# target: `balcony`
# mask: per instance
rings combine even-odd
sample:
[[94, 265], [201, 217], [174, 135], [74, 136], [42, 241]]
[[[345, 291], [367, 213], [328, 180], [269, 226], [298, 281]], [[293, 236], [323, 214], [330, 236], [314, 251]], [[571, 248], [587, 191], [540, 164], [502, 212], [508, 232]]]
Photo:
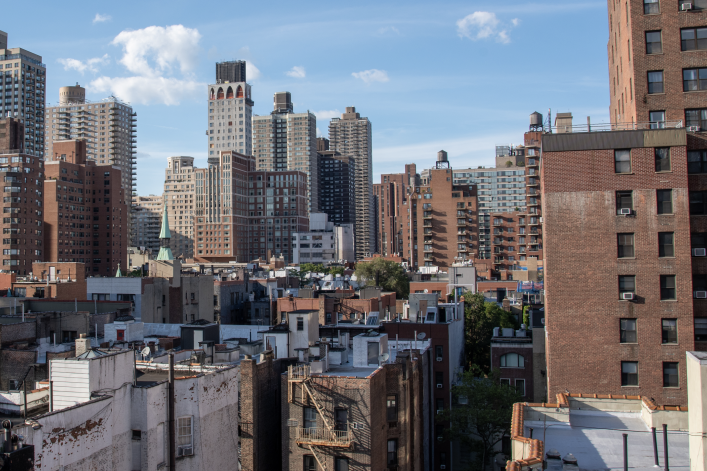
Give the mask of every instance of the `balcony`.
[[537, 218], [530, 218], [529, 225], [534, 226], [540, 225], [539, 224], [539, 219]]
[[526, 166], [529, 167], [537, 167], [538, 165], [538, 159], [534, 158], [530, 158], [526, 159]]
[[527, 202], [527, 206], [538, 206], [539, 204], [539, 203], [536, 198], [535, 200], [531, 200]]
[[335, 447], [342, 447], [347, 448], [351, 446], [353, 442], [353, 433], [347, 426], [347, 430], [330, 430], [326, 428], [318, 428], [297, 428], [296, 439], [296, 444], [301, 445], [328, 446]]
[[465, 219], [458, 219], [457, 222], [457, 226], [466, 226], [467, 223]]
[[530, 187], [534, 187], [539, 186], [539, 179], [537, 178], [529, 178], [527, 181], [526, 186]]

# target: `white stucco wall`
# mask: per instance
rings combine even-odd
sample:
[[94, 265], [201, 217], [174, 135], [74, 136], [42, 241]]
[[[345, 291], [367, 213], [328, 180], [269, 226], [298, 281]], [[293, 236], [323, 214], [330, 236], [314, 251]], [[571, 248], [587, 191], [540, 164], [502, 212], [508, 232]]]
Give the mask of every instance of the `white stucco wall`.
[[354, 367], [364, 367], [375, 366], [368, 364], [368, 343], [374, 342], [379, 344], [378, 352], [378, 356], [384, 353], [388, 353], [388, 338], [387, 334], [379, 334], [374, 337], [367, 336], [366, 334], [359, 334], [353, 338], [353, 357]]
[[87, 299], [91, 300], [93, 294], [110, 294], [110, 300], [115, 301], [118, 294], [131, 294], [135, 295], [135, 308], [132, 314], [136, 319], [140, 319], [142, 310], [141, 278], [133, 277], [123, 277], [119, 278], [111, 277], [103, 278], [87, 278]]

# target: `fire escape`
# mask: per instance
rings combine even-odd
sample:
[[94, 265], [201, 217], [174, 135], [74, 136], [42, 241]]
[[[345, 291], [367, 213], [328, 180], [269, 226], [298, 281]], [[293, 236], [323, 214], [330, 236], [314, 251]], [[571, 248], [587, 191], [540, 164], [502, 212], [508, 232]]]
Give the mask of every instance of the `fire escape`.
[[323, 422], [325, 427], [314, 427], [310, 428], [296, 427], [296, 443], [301, 446], [307, 447], [312, 453], [322, 470], [327, 471], [324, 459], [320, 455], [324, 452], [316, 447], [329, 447], [350, 448], [353, 443], [353, 435], [349, 423], [345, 424], [343, 429], [334, 428], [324, 414], [323, 401], [318, 397], [312, 383], [309, 365], [288, 366], [288, 403], [294, 403], [296, 391], [295, 384], [301, 384], [301, 402], [306, 403], [307, 396], [316, 409]]

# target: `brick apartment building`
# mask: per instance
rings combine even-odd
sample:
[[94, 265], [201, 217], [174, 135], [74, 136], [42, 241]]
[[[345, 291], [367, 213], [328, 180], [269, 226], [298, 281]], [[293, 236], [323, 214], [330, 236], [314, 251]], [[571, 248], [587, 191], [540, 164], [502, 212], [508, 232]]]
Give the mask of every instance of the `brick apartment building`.
[[44, 175], [43, 159], [25, 152], [24, 141], [25, 129], [21, 122], [13, 118], [0, 119], [0, 170], [3, 174], [2, 269], [18, 275], [26, 275], [32, 270], [32, 263], [46, 260], [45, 229], [43, 222], [46, 212], [46, 207], [42, 207]]
[[703, 78], [706, 71], [707, 47], [702, 39], [707, 29], [707, 4], [701, 0], [680, 0], [673, 2], [663, 2], [644, 0], [632, 0], [624, 3], [608, 0], [609, 40], [607, 45], [610, 79], [610, 114], [612, 123], [649, 123], [653, 126], [665, 126], [666, 122], [682, 121], [686, 126], [696, 126], [700, 129], [707, 129], [707, 95], [700, 92], [706, 88]]
[[407, 211], [407, 204], [410, 192], [419, 182], [419, 177], [417, 173], [415, 164], [406, 164], [404, 174], [381, 174], [381, 184], [373, 184], [374, 203], [376, 214], [375, 232], [376, 236], [376, 252], [384, 256], [399, 255], [403, 254], [403, 229], [409, 221], [410, 215]]
[[700, 174], [706, 173], [707, 140], [702, 135], [678, 129], [550, 134], [543, 135], [542, 189], [545, 266], [548, 398], [562, 392], [639, 395], [653, 398], [657, 404], [687, 405], [685, 351], [707, 349], [707, 261], [704, 257], [706, 245], [707, 184]]
[[86, 141], [82, 140], [54, 141], [53, 148], [55, 154], [51, 161], [46, 162], [46, 179], [44, 183], [44, 250], [43, 260], [51, 262], [79, 262], [84, 264], [87, 276], [113, 276], [121, 263], [123, 268], [127, 268], [128, 230], [128, 204], [121, 180], [121, 170], [115, 167], [101, 166], [94, 161], [86, 159]]

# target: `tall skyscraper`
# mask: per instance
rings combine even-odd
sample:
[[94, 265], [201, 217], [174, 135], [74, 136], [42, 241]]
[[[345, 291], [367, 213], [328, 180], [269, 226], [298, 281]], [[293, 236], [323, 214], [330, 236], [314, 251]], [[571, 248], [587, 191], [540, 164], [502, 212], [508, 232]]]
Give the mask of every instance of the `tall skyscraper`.
[[220, 84], [223, 83], [231, 83], [246, 82], [246, 61], [226, 61], [222, 62], [216, 63], [216, 82]]
[[0, 31], [0, 92], [5, 92], [0, 99], [0, 117], [14, 118], [24, 125], [24, 143], [23, 152], [29, 155], [40, 157], [45, 155], [44, 117], [46, 81], [46, 67], [42, 62], [42, 57], [20, 48], [8, 48], [8, 37], [7, 33]]
[[195, 197], [195, 175], [194, 158], [186, 156], [174, 156], [168, 158], [168, 166], [165, 170], [164, 191], [163, 196], [171, 230], [171, 235], [169, 242], [172, 254], [176, 257], [182, 256], [191, 259], [194, 255], [194, 233]]
[[373, 194], [371, 124], [367, 117], [361, 118], [360, 114], [356, 112], [355, 107], [347, 107], [345, 113], [339, 118], [333, 118], [330, 123], [329, 128], [330, 149], [338, 152], [343, 156], [353, 156], [356, 174], [355, 189], [356, 199], [355, 246], [356, 258], [361, 260], [365, 255], [375, 251], [375, 220]]
[[318, 166], [319, 172], [317, 177], [319, 184], [319, 212], [328, 214], [328, 220], [336, 225], [347, 224], [353, 224], [355, 220], [355, 165], [352, 157], [341, 156], [337, 151], [329, 150], [329, 141], [325, 138], [317, 138]]
[[[207, 89], [208, 97], [208, 127], [207, 132], [209, 157], [219, 157], [219, 151], [233, 151], [248, 155], [252, 155], [252, 132], [251, 127], [253, 102], [251, 98], [251, 86], [245, 82], [245, 66], [243, 62], [242, 75], [238, 66], [231, 67], [231, 63], [218, 63], [216, 67], [217, 75], [217, 83], [208, 85]], [[231, 81], [232, 77], [241, 81]]]
[[294, 113], [290, 92], [279, 92], [274, 95], [274, 110], [267, 116], [253, 116], [254, 152], [256, 160], [257, 170], [270, 172], [297, 171], [304, 172], [307, 176], [309, 207], [309, 212], [319, 212], [318, 164], [316, 134], [316, 117], [312, 112], [300, 113]]
[[160, 248], [159, 241], [159, 235], [161, 223], [162, 212], [164, 208], [164, 200], [162, 195], [150, 195], [148, 196], [137, 196], [133, 197], [133, 219], [136, 230], [135, 241], [135, 247], [144, 247], [150, 250], [154, 256], [158, 253]]
[[[82, 139], [86, 141], [86, 158], [99, 166], [108, 166], [117, 167], [121, 172], [121, 185], [128, 200], [128, 207], [132, 208], [132, 197], [136, 187], [136, 114], [130, 105], [113, 96], [104, 99], [99, 102], [88, 102], [85, 97], [85, 89], [78, 84], [60, 88], [59, 104], [46, 108], [46, 139], [45, 144], [46, 160], [50, 161], [55, 157], [54, 142], [67, 140]], [[136, 229], [132, 222], [132, 218], [128, 215], [131, 243], [135, 244]]]

